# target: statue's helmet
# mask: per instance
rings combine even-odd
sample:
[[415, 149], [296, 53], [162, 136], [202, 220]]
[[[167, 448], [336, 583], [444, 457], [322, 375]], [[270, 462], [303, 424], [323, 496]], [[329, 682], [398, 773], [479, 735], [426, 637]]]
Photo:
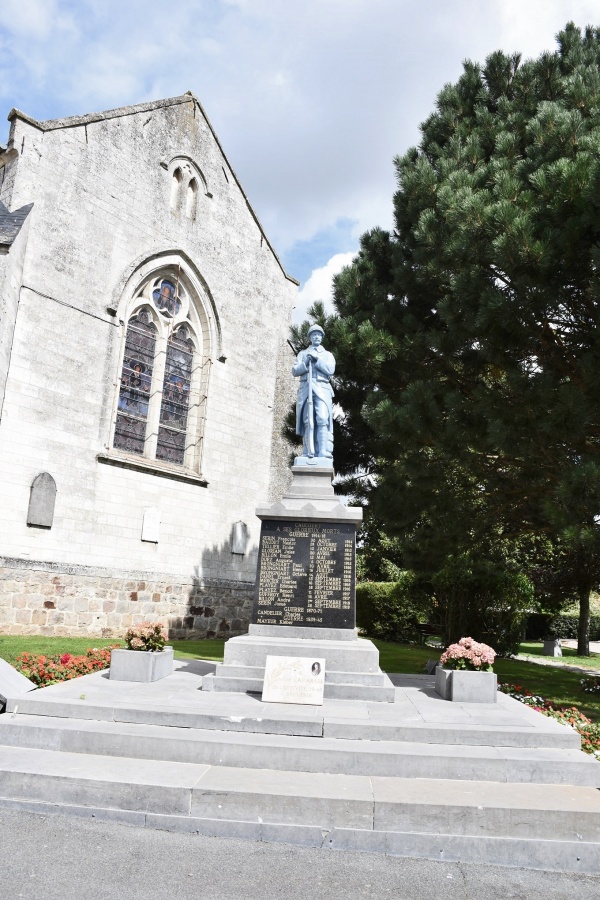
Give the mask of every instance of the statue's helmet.
[[310, 339], [311, 334], [315, 332], [317, 332], [321, 333], [321, 336], [325, 334], [324, 330], [321, 326], [317, 324], [313, 324], [309, 329], [308, 332], [308, 336]]

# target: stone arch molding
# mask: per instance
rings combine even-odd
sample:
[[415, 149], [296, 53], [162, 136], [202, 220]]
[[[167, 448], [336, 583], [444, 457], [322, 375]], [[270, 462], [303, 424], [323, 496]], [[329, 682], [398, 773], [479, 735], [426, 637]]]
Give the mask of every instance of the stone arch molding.
[[[117, 312], [123, 332], [120, 344], [118, 367], [119, 375], [113, 407], [110, 448], [146, 459], [172, 463], [189, 471], [200, 472], [211, 367], [216, 358], [223, 360], [219, 319], [206, 282], [188, 258], [179, 251], [164, 251], [135, 265], [122, 285]], [[182, 345], [182, 340], [187, 348], [189, 369], [180, 368], [175, 358], [181, 355]], [[150, 342], [135, 347], [135, 341], [140, 339], [140, 329], [153, 333]], [[169, 447], [169, 440], [177, 441], [178, 445]], [[132, 352], [138, 354], [134, 366]], [[140, 324], [142, 312], [144, 325]]]
[[170, 189], [170, 207], [173, 212], [184, 215], [193, 222], [196, 218], [198, 211], [198, 198], [200, 193], [211, 199], [213, 195], [209, 190], [207, 181], [201, 169], [189, 156], [179, 155], [172, 158], [167, 167]]
[[208, 340], [208, 344], [204, 342], [203, 355], [213, 361], [225, 361], [226, 355], [223, 344], [221, 324], [216, 304], [206, 281], [185, 251], [174, 249], [166, 249], [155, 253], [150, 257], [136, 260], [120, 281], [115, 290], [112, 308], [116, 310], [119, 321], [124, 324], [131, 313], [135, 300], [147, 282], [165, 272], [179, 273], [182, 284], [192, 300], [204, 334]]

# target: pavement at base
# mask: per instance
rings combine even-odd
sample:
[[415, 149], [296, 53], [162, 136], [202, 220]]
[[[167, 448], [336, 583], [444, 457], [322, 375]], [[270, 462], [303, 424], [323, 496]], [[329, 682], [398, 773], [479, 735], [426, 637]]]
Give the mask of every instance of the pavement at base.
[[149, 830], [113, 824], [12, 810], [0, 809], [0, 899], [13, 900], [24, 898], [51, 900], [171, 900], [269, 900], [280, 897], [289, 900], [357, 900], [361, 898], [393, 898], [397, 900], [597, 900], [600, 896], [600, 877], [490, 866], [388, 857], [377, 854], [338, 852]]

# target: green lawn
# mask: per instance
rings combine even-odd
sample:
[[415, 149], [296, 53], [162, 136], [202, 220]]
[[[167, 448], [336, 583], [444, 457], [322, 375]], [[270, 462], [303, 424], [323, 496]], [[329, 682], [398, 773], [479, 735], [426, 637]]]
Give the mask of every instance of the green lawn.
[[[591, 695], [582, 691], [580, 681], [582, 674], [558, 667], [544, 666], [518, 659], [497, 659], [494, 668], [500, 681], [518, 684], [530, 690], [535, 694], [543, 696], [558, 705], [575, 705], [595, 722], [600, 723], [600, 695]], [[399, 673], [420, 673], [428, 659], [438, 659], [440, 651], [431, 647], [397, 644], [373, 640], [380, 652], [380, 664], [383, 671]], [[579, 664], [581, 658], [573, 657], [572, 664]]]
[[[117, 639], [106, 639], [83, 637], [6, 636], [0, 634], [0, 657], [15, 666], [17, 656], [23, 652], [48, 655], [62, 654], [67, 652], [76, 655], [83, 654], [90, 647], [102, 648], [116, 644], [125, 647], [124, 642]], [[169, 642], [175, 649], [175, 658], [199, 658], [218, 661], [223, 661], [224, 640], [175, 640]]]
[[[575, 705], [595, 722], [600, 723], [600, 697], [584, 693], [580, 686], [581, 674], [561, 668], [540, 665], [520, 659], [498, 659], [494, 668], [501, 681], [519, 684], [559, 705]], [[0, 635], [0, 656], [14, 665], [18, 654], [24, 651], [49, 655], [68, 652], [75, 654], [83, 653], [89, 647], [104, 647], [119, 642], [107, 639], [25, 636], [10, 636]], [[410, 674], [421, 673], [428, 659], [438, 659], [440, 651], [431, 647], [400, 644], [374, 640], [380, 652], [380, 665], [385, 672]], [[177, 658], [199, 658], [218, 661], [223, 659], [224, 641], [220, 640], [171, 641]], [[569, 654], [568, 661], [579, 665], [582, 659]], [[527, 652], [536, 645], [523, 645]]]
[[32, 636], [14, 636], [0, 635], [0, 656], [12, 665], [16, 665], [16, 657], [23, 652], [29, 652], [36, 655], [42, 654], [48, 656], [67, 653], [78, 655], [85, 653], [88, 648], [101, 648], [116, 644], [124, 647], [124, 642], [114, 639], [105, 639], [85, 637], [56, 637]]
[[[576, 649], [562, 646], [562, 658], [565, 663], [583, 668], [595, 669], [600, 671], [600, 653], [591, 653], [589, 657], [578, 656]], [[543, 653], [543, 644], [539, 642], [535, 643], [521, 643], [520, 648], [519, 657], [540, 657], [543, 659], [548, 659]]]

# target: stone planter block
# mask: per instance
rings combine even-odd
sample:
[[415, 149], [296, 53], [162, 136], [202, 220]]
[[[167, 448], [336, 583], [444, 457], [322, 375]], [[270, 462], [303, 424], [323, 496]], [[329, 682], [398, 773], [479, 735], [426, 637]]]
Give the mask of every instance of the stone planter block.
[[560, 638], [554, 639], [544, 640], [543, 645], [543, 655], [551, 656], [556, 657], [562, 657], [562, 653], [561, 642]]
[[492, 672], [482, 672], [463, 670], [446, 670], [439, 666], [436, 669], [436, 678], [435, 687], [436, 691], [442, 698], [453, 702], [470, 703], [497, 703], [497, 675]]
[[173, 672], [174, 647], [166, 647], [160, 652], [151, 652], [122, 649], [112, 649], [111, 656], [109, 679], [114, 680], [136, 682], [153, 682], [166, 677]]
[[435, 689], [437, 694], [445, 700], [452, 700], [451, 691], [452, 671], [443, 669], [442, 667], [438, 665], [435, 670]]

